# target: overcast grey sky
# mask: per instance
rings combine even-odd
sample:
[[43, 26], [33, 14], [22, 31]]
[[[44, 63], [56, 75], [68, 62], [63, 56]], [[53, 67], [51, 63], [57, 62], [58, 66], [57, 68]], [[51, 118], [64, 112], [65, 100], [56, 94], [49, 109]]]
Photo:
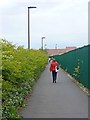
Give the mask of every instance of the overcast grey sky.
[[28, 18], [27, 14], [28, 10], [27, 7], [30, 6], [34, 6], [38, 7], [36, 9], [32, 9], [30, 10], [31, 24], [31, 48], [33, 48], [37, 49], [41, 47], [41, 37], [45, 36], [47, 38], [44, 40], [44, 44], [47, 44], [47, 48], [55, 48], [56, 43], [59, 49], [60, 48], [64, 48], [67, 46], [78, 46], [76, 47], [87, 45], [88, 43], [88, 0], [0, 0], [0, 36], [17, 45], [24, 45], [24, 47], [28, 48], [28, 40], [27, 36], [28, 32]]

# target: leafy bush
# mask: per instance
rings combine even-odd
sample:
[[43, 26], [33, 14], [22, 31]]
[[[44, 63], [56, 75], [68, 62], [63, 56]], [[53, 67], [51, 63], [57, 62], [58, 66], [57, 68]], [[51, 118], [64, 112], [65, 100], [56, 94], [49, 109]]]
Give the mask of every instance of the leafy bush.
[[0, 43], [2, 46], [2, 80], [3, 78], [2, 85], [2, 102], [3, 118], [17, 118], [21, 117], [17, 114], [18, 107], [19, 109], [22, 105], [23, 107], [23, 102], [26, 95], [31, 91], [32, 91], [33, 86], [35, 82], [36, 81], [37, 81], [40, 76], [41, 73], [44, 69], [47, 63], [47, 58], [48, 58], [46, 53], [40, 50], [32, 50], [24, 49], [24, 48], [20, 46], [18, 47], [14, 45], [13, 45], [7, 41], [6, 40], [2, 40]]

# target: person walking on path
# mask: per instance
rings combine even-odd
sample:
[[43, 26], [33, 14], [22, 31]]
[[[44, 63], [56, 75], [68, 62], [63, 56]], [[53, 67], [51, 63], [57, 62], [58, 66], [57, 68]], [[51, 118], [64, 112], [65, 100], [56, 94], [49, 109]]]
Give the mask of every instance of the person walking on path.
[[55, 59], [53, 59], [50, 64], [50, 72], [52, 72], [53, 82], [54, 83], [56, 83], [57, 75], [57, 70], [58, 72], [57, 68], [59, 65]]

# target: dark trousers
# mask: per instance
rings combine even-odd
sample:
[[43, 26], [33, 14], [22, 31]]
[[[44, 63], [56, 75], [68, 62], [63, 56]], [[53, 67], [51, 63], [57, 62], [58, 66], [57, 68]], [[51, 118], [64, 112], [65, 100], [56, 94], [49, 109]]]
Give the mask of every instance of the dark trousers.
[[53, 71], [52, 72], [53, 82], [55, 82], [57, 78], [57, 72]]

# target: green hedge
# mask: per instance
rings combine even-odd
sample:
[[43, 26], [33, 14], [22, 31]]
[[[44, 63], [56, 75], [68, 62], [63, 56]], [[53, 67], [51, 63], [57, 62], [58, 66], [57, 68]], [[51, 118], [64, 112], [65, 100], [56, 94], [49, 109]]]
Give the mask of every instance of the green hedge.
[[44, 69], [47, 63], [47, 54], [45, 52], [38, 50], [32, 50], [24, 49], [24, 48], [20, 46], [18, 47], [14, 45], [13, 45], [7, 41], [3, 40], [0, 43], [2, 46], [2, 80], [3, 78], [2, 85], [2, 100], [3, 118], [17, 118], [21, 117], [17, 114], [17, 111], [23, 104], [25, 97], [32, 89], [34, 84], [38, 79], [39, 78], [41, 73]]

